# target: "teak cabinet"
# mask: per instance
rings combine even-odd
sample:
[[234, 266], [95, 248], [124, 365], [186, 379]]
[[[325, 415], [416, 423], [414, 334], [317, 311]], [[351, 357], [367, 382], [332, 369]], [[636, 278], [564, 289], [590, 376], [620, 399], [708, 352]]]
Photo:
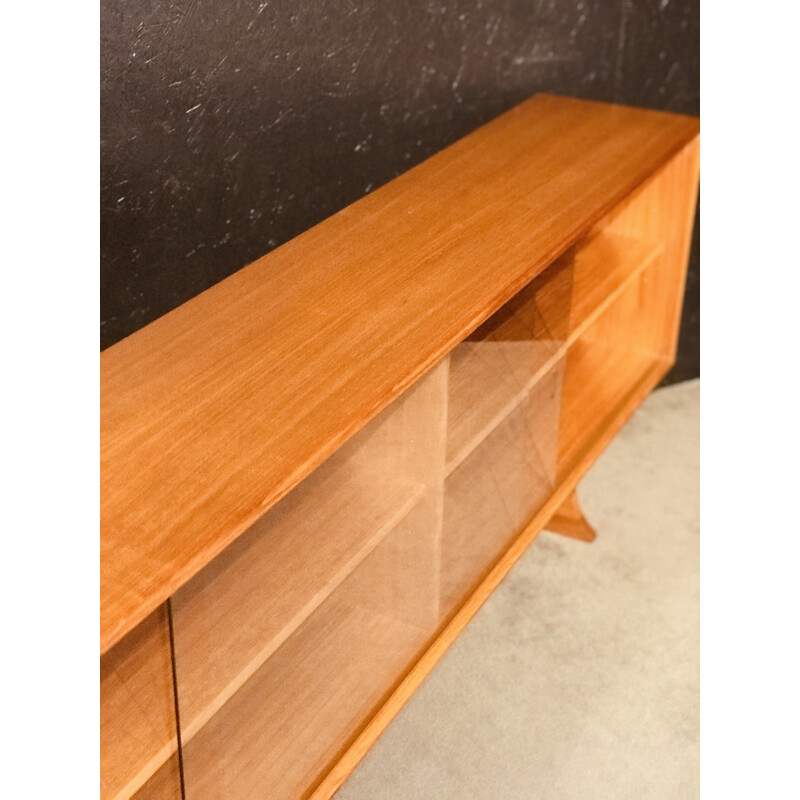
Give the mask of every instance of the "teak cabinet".
[[111, 348], [101, 355], [101, 797], [245, 800], [330, 796], [544, 525], [590, 540], [592, 534], [574, 503], [574, 485], [674, 360], [698, 176], [699, 123], [692, 118], [539, 94]]

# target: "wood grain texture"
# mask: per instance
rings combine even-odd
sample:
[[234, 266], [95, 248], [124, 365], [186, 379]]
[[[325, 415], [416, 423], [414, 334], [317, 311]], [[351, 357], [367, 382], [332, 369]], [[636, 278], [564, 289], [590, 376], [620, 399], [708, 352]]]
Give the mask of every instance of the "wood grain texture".
[[699, 122], [691, 118], [539, 95], [111, 348], [101, 355], [101, 653], [110, 647], [212, 559], [338, 447], [578, 239], [580, 235], [696, 135]]
[[[610, 212], [594, 220], [560, 256], [386, 408], [366, 421], [347, 443], [177, 592], [174, 601], [178, 684], [189, 796], [249, 797], [265, 792], [274, 797], [329, 796], [413, 686], [439, 653], [456, 620], [464, 622], [547, 519], [588, 540], [592, 535], [574, 502], [574, 484], [669, 365], [674, 341], [697, 172], [697, 140], [686, 145]], [[144, 759], [137, 758], [119, 796], [166, 799], [176, 792], [174, 736], [161, 745], [157, 736], [143, 730]], [[144, 624], [101, 658], [109, 674], [129, 676], [123, 686], [136, 705], [147, 700], [149, 670], [120, 667], [112, 660], [136, 644]], [[138, 745], [135, 740], [111, 761], [122, 764]], [[431, 648], [414, 664], [424, 646]]]
[[159, 797], [180, 798], [179, 776], [170, 757], [177, 751], [177, 741], [169, 634], [166, 610], [163, 605], [147, 618], [132, 633], [100, 658], [100, 696], [101, 800], [128, 800], [161, 768]]
[[674, 360], [677, 348], [681, 306], [683, 298], [693, 223], [698, 194], [700, 142], [697, 136], [627, 199], [611, 212], [603, 227], [608, 233], [658, 243], [660, 250], [657, 268], [650, 271], [645, 295], [641, 300], [647, 307], [640, 318], [648, 322], [640, 328], [637, 345]]

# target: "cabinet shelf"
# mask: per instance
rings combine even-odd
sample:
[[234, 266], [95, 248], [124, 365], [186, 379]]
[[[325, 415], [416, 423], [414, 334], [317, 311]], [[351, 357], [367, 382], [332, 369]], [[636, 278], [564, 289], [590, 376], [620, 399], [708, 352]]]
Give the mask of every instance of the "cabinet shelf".
[[296, 800], [333, 759], [361, 720], [375, 708], [387, 688], [410, 661], [412, 651], [422, 645], [424, 632], [389, 615], [377, 613], [368, 608], [339, 601], [335, 596], [292, 636], [198, 733], [184, 747], [185, 774], [197, 797], [268, 797], [272, 800]]
[[[631, 386], [635, 387], [657, 372], [662, 376], [668, 366], [668, 362], [659, 356], [645, 352], [630, 352], [618, 347], [579, 342], [571, 350], [567, 362], [562, 405], [561, 444], [558, 465], [559, 476], [568, 473], [584, 452], [590, 449], [594, 441], [605, 428], [607, 419], [614, 418], [618, 407], [623, 404]], [[587, 400], [604, 409], [604, 413], [587, 415]], [[603, 376], [612, 374], [612, 379]]]
[[180, 670], [180, 698], [183, 741], [188, 741], [334, 591], [416, 505], [426, 489], [421, 483], [397, 480], [375, 483], [369, 474], [346, 461], [309, 478], [205, 570], [175, 595], [174, 601], [176, 663]]

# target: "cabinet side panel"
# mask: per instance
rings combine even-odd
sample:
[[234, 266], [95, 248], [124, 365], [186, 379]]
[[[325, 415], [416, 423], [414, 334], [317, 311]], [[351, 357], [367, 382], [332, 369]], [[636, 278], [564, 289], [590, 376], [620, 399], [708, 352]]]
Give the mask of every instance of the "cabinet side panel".
[[675, 357], [697, 195], [699, 175], [699, 136], [688, 144], [626, 201], [600, 223], [604, 230], [650, 242], [659, 247], [660, 252], [655, 269], [648, 270], [646, 300], [643, 305], [646, 324], [641, 325], [638, 334], [638, 346], [671, 360]]
[[[164, 765], [169, 763], [172, 755], [177, 749], [177, 742], [168, 622], [166, 609], [163, 605], [101, 658], [100, 714], [101, 718], [101, 797], [105, 800], [120, 800], [131, 797]], [[161, 789], [158, 798], [181, 798], [178, 771], [167, 766], [163, 771], [160, 780]]]

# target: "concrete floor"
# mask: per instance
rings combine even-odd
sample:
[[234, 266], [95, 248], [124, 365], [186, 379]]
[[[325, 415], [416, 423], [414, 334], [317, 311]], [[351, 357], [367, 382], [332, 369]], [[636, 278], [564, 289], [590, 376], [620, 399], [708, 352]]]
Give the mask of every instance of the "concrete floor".
[[699, 797], [699, 380], [659, 389], [646, 401], [580, 484], [578, 494], [587, 517], [598, 530], [598, 539], [589, 545], [547, 533], [540, 535], [337, 794], [338, 800], [405, 800], [545, 798], [549, 800], [688, 799]]

